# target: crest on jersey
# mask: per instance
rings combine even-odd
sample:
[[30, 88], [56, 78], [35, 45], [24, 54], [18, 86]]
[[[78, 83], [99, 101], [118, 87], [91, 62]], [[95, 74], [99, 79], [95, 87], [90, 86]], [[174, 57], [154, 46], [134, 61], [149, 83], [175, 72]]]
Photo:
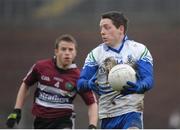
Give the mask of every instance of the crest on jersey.
[[135, 60], [132, 55], [128, 55], [127, 58], [127, 63], [125, 64], [128, 64], [134, 68], [135, 68]]
[[65, 85], [65, 88], [70, 91], [71, 90], [75, 87], [69, 82], [68, 81]]

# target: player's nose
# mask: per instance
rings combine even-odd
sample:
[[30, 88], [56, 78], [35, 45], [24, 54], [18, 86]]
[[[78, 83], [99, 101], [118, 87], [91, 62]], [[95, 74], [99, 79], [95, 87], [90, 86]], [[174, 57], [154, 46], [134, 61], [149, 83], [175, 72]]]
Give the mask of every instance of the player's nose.
[[102, 34], [100, 35], [105, 35], [105, 33], [104, 29], [101, 29], [100, 33]]

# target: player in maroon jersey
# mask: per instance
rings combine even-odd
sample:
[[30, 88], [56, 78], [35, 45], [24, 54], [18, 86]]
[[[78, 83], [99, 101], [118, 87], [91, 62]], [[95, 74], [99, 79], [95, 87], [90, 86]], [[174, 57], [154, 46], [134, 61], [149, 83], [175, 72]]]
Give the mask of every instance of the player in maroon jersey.
[[[16, 122], [18, 124], [21, 118], [21, 110], [25, 101], [26, 94], [31, 86], [37, 83], [37, 87], [34, 96], [34, 101], [33, 105], [32, 112], [35, 117], [34, 124], [34, 128], [38, 129], [59, 128], [57, 129], [69, 128], [73, 128], [73, 122], [72, 120], [74, 108], [73, 103], [72, 103], [77, 93], [76, 84], [77, 80], [79, 77], [80, 71], [77, 67], [75, 63], [73, 63], [74, 59], [76, 56], [76, 50], [77, 44], [75, 39], [70, 35], [63, 35], [56, 39], [55, 46], [55, 57], [51, 59], [42, 60], [35, 63], [29, 71], [25, 78], [24, 78], [19, 90], [17, 97], [15, 106], [13, 111], [8, 117], [7, 124], [8, 128], [13, 128]], [[79, 93], [82, 98], [88, 106], [89, 124], [89, 128], [96, 128], [97, 122], [97, 105], [95, 96], [92, 91], [89, 91], [85, 93]]]

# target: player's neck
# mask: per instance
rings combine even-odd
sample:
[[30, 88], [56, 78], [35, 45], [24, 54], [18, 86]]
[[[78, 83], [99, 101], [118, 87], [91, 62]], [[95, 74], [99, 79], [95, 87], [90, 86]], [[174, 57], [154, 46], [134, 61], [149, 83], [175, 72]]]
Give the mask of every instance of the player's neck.
[[111, 47], [114, 48], [119, 48], [123, 42], [124, 36], [125, 35], [123, 35], [119, 37], [119, 39], [114, 42]]
[[67, 64], [62, 64], [61, 62], [56, 59], [56, 66], [60, 69], [64, 69], [64, 70], [68, 69], [69, 65], [68, 64], [66, 65]]
[[68, 65], [63, 65], [65, 66], [61, 65], [58, 65], [57, 63], [57, 66], [58, 68], [66, 70], [68, 67]]

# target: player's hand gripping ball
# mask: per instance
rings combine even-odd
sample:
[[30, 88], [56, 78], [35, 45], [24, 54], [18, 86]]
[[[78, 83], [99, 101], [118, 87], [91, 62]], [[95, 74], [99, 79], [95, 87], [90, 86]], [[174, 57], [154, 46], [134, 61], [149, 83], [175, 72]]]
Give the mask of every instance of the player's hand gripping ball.
[[135, 71], [130, 65], [126, 64], [119, 64], [115, 66], [110, 70], [110, 71], [108, 75], [108, 81], [111, 86], [114, 89], [112, 90], [118, 91], [122, 91], [124, 86], [128, 86], [127, 83], [127, 81], [130, 81], [134, 83], [136, 82], [136, 73]]

